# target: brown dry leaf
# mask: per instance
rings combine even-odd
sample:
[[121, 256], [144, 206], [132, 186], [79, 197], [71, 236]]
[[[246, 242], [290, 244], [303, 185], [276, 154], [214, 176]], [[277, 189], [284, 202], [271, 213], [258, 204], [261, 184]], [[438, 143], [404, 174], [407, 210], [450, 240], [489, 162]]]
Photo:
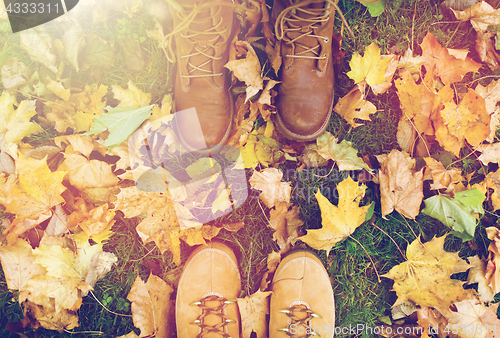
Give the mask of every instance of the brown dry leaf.
[[457, 11], [452, 9], [457, 19], [463, 21], [470, 20], [473, 27], [477, 32], [485, 32], [489, 25], [495, 25], [500, 24], [500, 9], [495, 9], [489, 4], [485, 1], [479, 1], [471, 7], [466, 9], [463, 11]]
[[455, 308], [443, 314], [448, 318], [449, 327], [456, 327], [457, 325], [461, 328], [473, 328], [468, 330], [455, 330], [461, 338], [495, 338], [500, 337], [500, 332], [497, 332], [496, 328], [500, 322], [497, 317], [496, 312], [498, 304], [491, 305], [487, 308], [477, 297], [472, 299], [466, 299], [454, 304]]
[[68, 225], [68, 216], [60, 204], [56, 206], [54, 212], [45, 231], [47, 235], [52, 236], [60, 236], [64, 234], [69, 232]]
[[[490, 117], [486, 111], [485, 100], [473, 90], [469, 89], [458, 105], [451, 101], [444, 101], [444, 107], [434, 121], [436, 139], [444, 149], [453, 153], [458, 156], [465, 139], [475, 147], [485, 140], [490, 134]], [[445, 86], [440, 92], [444, 90]]]
[[229, 223], [225, 223], [221, 226], [225, 229], [232, 232], [236, 232], [241, 229], [245, 226], [244, 221], [241, 221], [237, 222]]
[[494, 295], [500, 291], [500, 271], [498, 267], [500, 267], [500, 229], [493, 227], [487, 227], [486, 232], [488, 237], [491, 241], [488, 248], [489, 252], [488, 258], [484, 267], [484, 277], [486, 284], [491, 290], [492, 295]]
[[487, 274], [491, 279], [492, 276], [491, 269], [495, 269], [492, 263], [481, 260], [477, 255], [472, 257], [467, 257], [471, 265], [471, 269], [469, 271], [467, 279], [467, 284], [472, 284], [477, 283], [477, 289], [479, 298], [484, 302], [493, 302], [495, 294], [489, 284], [489, 279], [485, 278]]
[[180, 238], [190, 246], [201, 245], [206, 245], [206, 240], [210, 241], [212, 238], [216, 237], [222, 228], [211, 225], [205, 224], [198, 228], [194, 228], [182, 229], [180, 232]]
[[272, 278], [270, 278], [270, 275], [274, 273], [281, 260], [282, 249], [278, 252], [274, 252], [274, 251], [268, 255], [267, 260], [267, 270], [264, 274], [261, 280], [261, 282], [259, 290], [261, 291], [265, 291], [268, 287], [269, 283], [271, 282]]
[[278, 202], [275, 207], [275, 209], [270, 210], [270, 221], [268, 226], [274, 229], [273, 238], [277, 243], [280, 249], [284, 250], [292, 244], [293, 244], [299, 235], [297, 229], [305, 223], [299, 219], [300, 209], [298, 206], [291, 207], [291, 204], [284, 202]]
[[432, 179], [431, 190], [446, 189], [446, 193], [453, 192], [454, 190], [455, 184], [463, 180], [461, 175], [461, 171], [455, 168], [451, 168], [450, 170], [446, 169], [442, 163], [438, 161], [431, 157], [424, 158], [427, 168], [424, 176], [424, 180], [428, 179]]
[[412, 160], [408, 156], [397, 150], [393, 149], [386, 160], [383, 163], [379, 174], [381, 195], [382, 213], [383, 217], [395, 210], [405, 216], [413, 219], [419, 214], [423, 196], [423, 170], [415, 173], [411, 170], [413, 166]]
[[307, 230], [307, 235], [297, 238], [317, 250], [326, 250], [327, 258], [330, 251], [335, 244], [345, 239], [353, 233], [360, 225], [364, 223], [370, 205], [360, 207], [359, 204], [365, 193], [366, 188], [365, 184], [360, 186], [349, 176], [337, 185], [337, 189], [339, 201], [337, 206], [331, 204], [327, 198], [323, 196], [319, 190], [315, 195], [321, 210], [322, 224], [322, 229]]
[[164, 193], [154, 193], [142, 191], [134, 187], [122, 188], [117, 197], [118, 199], [115, 203], [115, 210], [121, 210], [126, 218], [136, 217], [144, 213], [147, 215], [137, 226], [136, 230], [144, 243], [154, 241], [162, 253], [169, 249], [174, 254], [174, 261], [178, 266], [180, 263], [180, 230], [173, 202], [168, 192]]
[[267, 329], [266, 316], [269, 312], [269, 300], [268, 298], [272, 292], [271, 291], [263, 292], [259, 290], [257, 292], [244, 298], [238, 298], [237, 301], [242, 320], [241, 321], [242, 329], [241, 338], [250, 338], [253, 331], [256, 335], [256, 338], [263, 338], [267, 337]]
[[370, 102], [366, 100], [362, 92], [360, 91], [358, 86], [355, 86], [351, 91], [339, 100], [333, 110], [341, 116], [345, 118], [348, 123], [355, 128], [356, 127], [363, 125], [355, 122], [354, 118], [370, 121], [370, 115], [377, 111], [376, 107]]
[[174, 290], [160, 278], [151, 274], [145, 284], [138, 275], [127, 297], [132, 303], [131, 307], [134, 326], [140, 329], [140, 337], [151, 336], [162, 338], [170, 337], [173, 332], [174, 323], [171, 320], [171, 313], [173, 310], [173, 306], [170, 300], [170, 295]]
[[437, 306], [445, 308], [457, 301], [467, 298], [466, 292], [462, 287], [463, 282], [449, 278], [452, 274], [465, 271], [470, 268], [470, 265], [460, 258], [457, 253], [445, 252], [443, 249], [444, 242], [446, 235], [439, 238], [434, 238], [430, 241], [422, 245], [420, 239], [414, 240], [407, 248], [406, 256], [408, 260], [394, 267], [386, 274], [382, 276], [394, 280], [393, 290], [396, 291], [398, 298], [396, 302], [393, 306], [399, 305], [407, 300], [411, 300], [422, 307], [435, 307]]
[[488, 173], [485, 180], [482, 182], [484, 185], [485, 189], [490, 188], [494, 190], [494, 192], [490, 195], [492, 203], [493, 203], [494, 211], [499, 210], [500, 208], [500, 170], [496, 170], [498, 171]]
[[491, 32], [485, 33], [481, 32], [477, 32], [476, 40], [475, 44], [475, 48], [478, 53], [481, 60], [487, 64], [492, 71], [500, 70], [500, 56], [495, 48], [493, 39], [495, 38], [497, 32]]
[[149, 105], [151, 98], [151, 93], [144, 93], [141, 89], [137, 88], [133, 82], [129, 79], [128, 85], [128, 89], [124, 89], [118, 85], [113, 85], [112, 90], [114, 94], [114, 98], [120, 101], [117, 107], [139, 107]]
[[51, 208], [66, 201], [60, 194], [67, 188], [61, 184], [63, 178], [66, 173], [58, 171], [53, 173], [48, 167], [46, 160], [38, 160], [25, 158], [21, 153], [16, 161], [16, 167], [18, 171], [18, 179], [13, 175], [9, 178], [10, 182], [5, 191], [6, 195], [5, 206], [7, 212], [15, 214], [16, 218], [8, 228], [2, 233], [2, 238], [6, 237], [9, 244], [14, 244], [16, 239], [19, 235], [32, 228], [52, 215]]
[[448, 84], [461, 81], [464, 75], [469, 72], [477, 72], [482, 65], [467, 57], [465, 60], [460, 59], [450, 54], [447, 48], [442, 47], [431, 33], [428, 32], [421, 45], [424, 57], [426, 57], [425, 67], [427, 72], [434, 70], [436, 71], [436, 75], [439, 76], [444, 84]]
[[480, 84], [476, 85], [475, 92], [485, 99], [485, 107], [488, 114], [492, 114], [495, 110], [498, 101], [500, 101], [500, 80], [494, 80], [489, 83], [485, 88]]
[[252, 188], [262, 191], [260, 197], [267, 207], [271, 208], [277, 205], [278, 202], [283, 202], [290, 203], [291, 185], [287, 182], [281, 182], [283, 175], [281, 171], [275, 168], [267, 168], [259, 172], [255, 171], [249, 181]]
[[411, 121], [406, 118], [402, 116], [399, 121], [396, 136], [398, 143], [402, 150], [408, 153], [412, 154], [413, 152], [414, 146], [417, 140], [416, 139], [417, 136], [415, 130]]
[[237, 48], [243, 48], [246, 52], [243, 58], [230, 61], [224, 66], [233, 72], [234, 76], [247, 85], [245, 102], [263, 89], [263, 80], [261, 76], [261, 67], [260, 62], [252, 46], [247, 41], [237, 41], [234, 43]]
[[91, 137], [80, 134], [75, 134], [73, 135], [65, 135], [57, 137], [54, 140], [55, 143], [59, 148], [64, 149], [63, 143], [66, 143], [72, 146], [71, 152], [79, 153], [84, 156], [88, 158], [93, 150], [97, 150], [104, 156], [108, 149], [104, 146], [94, 141]]
[[99, 243], [103, 242], [100, 237], [96, 235], [103, 235], [108, 238], [112, 233], [110, 229], [114, 223], [115, 210], [111, 209], [110, 211], [108, 208], [108, 204], [104, 204], [89, 211], [88, 216], [83, 220], [78, 223], [78, 225], [85, 233], [88, 237]]

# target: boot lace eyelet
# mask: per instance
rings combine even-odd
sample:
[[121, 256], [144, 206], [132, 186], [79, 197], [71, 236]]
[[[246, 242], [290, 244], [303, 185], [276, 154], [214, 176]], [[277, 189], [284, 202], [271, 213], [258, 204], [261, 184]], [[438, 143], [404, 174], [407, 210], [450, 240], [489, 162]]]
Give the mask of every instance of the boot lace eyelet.
[[324, 42], [327, 43], [329, 42], [329, 38], [328, 37], [324, 39]]

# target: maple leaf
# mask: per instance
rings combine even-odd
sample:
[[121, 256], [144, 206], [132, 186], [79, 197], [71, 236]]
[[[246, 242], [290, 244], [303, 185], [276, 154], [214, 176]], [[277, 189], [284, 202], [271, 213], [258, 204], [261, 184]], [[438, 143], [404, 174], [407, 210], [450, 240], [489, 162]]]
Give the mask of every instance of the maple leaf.
[[103, 161], [97, 160], [89, 160], [82, 155], [70, 154], [65, 154], [65, 161], [60, 165], [59, 170], [67, 171], [67, 175], [70, 183], [79, 190], [83, 190], [89, 188], [95, 188], [110, 187], [115, 185], [118, 183], [118, 179], [112, 172], [111, 165]]
[[178, 266], [180, 263], [180, 257], [179, 224], [173, 203], [169, 193], [155, 193], [142, 191], [134, 187], [122, 188], [117, 197], [118, 199], [115, 203], [115, 210], [121, 210], [126, 218], [130, 218], [138, 216], [145, 213], [146, 217], [140, 222], [136, 229], [143, 242], [154, 241], [162, 254], [168, 249], [174, 254], [174, 261]]
[[478, 158], [482, 163], [487, 165], [489, 163], [499, 163], [500, 161], [500, 143], [495, 143], [491, 144], [481, 145], [476, 149], [482, 152], [480, 156]]
[[431, 33], [427, 33], [420, 46], [421, 46], [423, 52], [422, 56], [426, 57], [425, 67], [427, 72], [434, 70], [436, 71], [436, 75], [439, 76], [444, 84], [448, 84], [461, 81], [464, 75], [469, 72], [477, 72], [482, 65], [467, 57], [464, 60], [451, 55], [448, 49], [441, 46], [439, 43]]
[[392, 150], [387, 159], [383, 162], [379, 175], [381, 195], [382, 212], [382, 216], [389, 214], [394, 210], [407, 217], [414, 219], [419, 213], [421, 204], [423, 197], [423, 170], [415, 173], [411, 170], [413, 164], [410, 158], [406, 155], [396, 150]]
[[439, 338], [454, 338], [458, 337], [457, 335], [452, 333], [449, 326], [446, 318], [436, 309], [427, 307], [422, 308], [417, 310], [418, 321], [417, 323], [425, 329], [424, 334], [420, 337], [424, 338], [425, 337], [430, 338], [430, 328], [432, 328], [432, 331], [436, 333]]
[[370, 86], [382, 84], [388, 81], [390, 82], [391, 78], [387, 79], [385, 76], [393, 57], [381, 58], [380, 53], [380, 48], [375, 43], [371, 43], [368, 47], [365, 48], [365, 52], [363, 57], [356, 53], [355, 52], [349, 64], [352, 70], [345, 75], [354, 80], [356, 84], [365, 81]]
[[302, 226], [304, 222], [298, 218], [300, 211], [299, 206], [294, 206], [290, 209], [291, 204], [284, 202], [278, 202], [275, 209], [270, 210], [270, 216], [269, 227], [274, 228], [273, 238], [277, 243], [281, 250], [284, 250], [292, 244], [294, 243], [298, 236], [298, 232], [297, 231], [298, 227]]
[[67, 226], [68, 220], [68, 216], [60, 204], [55, 206], [54, 212], [45, 231], [46, 234], [50, 236], [60, 236], [64, 234], [69, 232], [68, 225]]
[[191, 246], [200, 245], [206, 245], [206, 240], [210, 241], [213, 238], [217, 236], [219, 232], [222, 228], [217, 227], [212, 225], [205, 224], [198, 228], [181, 229], [179, 238]]
[[260, 172], [256, 171], [254, 172], [249, 180], [252, 188], [262, 191], [260, 197], [264, 203], [269, 208], [271, 208], [279, 202], [284, 202], [289, 203], [290, 201], [291, 187], [289, 182], [281, 182], [283, 175], [281, 171], [275, 168], [266, 168]]
[[355, 128], [362, 125], [355, 122], [354, 119], [356, 118], [370, 121], [369, 115], [375, 113], [377, 110], [375, 106], [372, 102], [367, 101], [357, 86], [356, 86], [347, 94], [339, 100], [333, 110], [341, 116], [345, 118], [347, 122]]
[[455, 193], [455, 197], [451, 198], [443, 195], [436, 195], [429, 198], [424, 201], [426, 206], [421, 212], [439, 220], [444, 224], [454, 230], [452, 233], [464, 241], [471, 240], [474, 238], [475, 229], [477, 224], [476, 218], [476, 214], [483, 213], [482, 203], [485, 198], [484, 194], [477, 189], [473, 189]]
[[469, 271], [467, 279], [467, 284], [472, 284], [477, 283], [478, 297], [484, 302], [493, 302], [495, 294], [489, 284], [489, 278], [485, 277], [488, 275], [491, 277], [490, 269], [488, 269], [489, 261], [487, 265], [487, 263], [482, 260], [476, 255], [472, 257], [467, 257], [471, 265], [471, 269]]
[[[18, 155], [18, 145], [23, 138], [42, 131], [41, 127], [37, 124], [29, 121], [36, 113], [35, 108], [35, 101], [25, 100], [18, 104], [14, 96], [4, 91], [0, 97], [0, 149], [16, 159]], [[18, 107], [14, 110], [14, 105]]]
[[329, 132], [325, 131], [316, 141], [317, 145], [317, 151], [324, 159], [331, 159], [336, 162], [340, 170], [359, 170], [364, 169], [368, 171], [371, 171], [367, 164], [357, 155], [358, 151], [352, 147], [352, 142], [344, 140], [339, 143], [337, 139]]
[[28, 230], [47, 219], [52, 215], [51, 208], [57, 205], [65, 202], [61, 194], [67, 188], [61, 184], [65, 172], [51, 172], [47, 165], [46, 158], [39, 160], [25, 158], [21, 153], [16, 162], [16, 167], [19, 173], [17, 178], [13, 175], [9, 178], [10, 182], [6, 191], [5, 207], [7, 212], [16, 214], [16, 218], [8, 228], [3, 232], [2, 237], [6, 237], [9, 244], [13, 244], [18, 236]]
[[318, 191], [315, 195], [321, 211], [322, 221], [322, 229], [307, 230], [307, 235], [297, 238], [317, 250], [326, 250], [327, 256], [335, 244], [342, 241], [352, 234], [356, 228], [363, 224], [370, 205], [359, 207], [360, 199], [365, 195], [366, 185], [359, 186], [357, 182], [353, 181], [352, 178], [348, 177], [337, 185], [337, 189], [339, 196], [338, 206], [333, 205]]
[[174, 323], [171, 322], [171, 317], [173, 310], [173, 306], [170, 300], [170, 296], [173, 291], [171, 287], [160, 278], [151, 273], [145, 284], [138, 275], [127, 297], [132, 303], [131, 307], [134, 325], [141, 330], [140, 337], [150, 336], [153, 335], [160, 338], [168, 338], [172, 333]]
[[413, 52], [409, 47], [400, 59], [397, 68], [410, 73], [415, 80], [419, 78], [422, 65], [424, 65], [426, 58], [423, 56], [418, 56], [414, 57]]
[[[105, 111], [101, 108], [106, 105], [106, 101], [104, 97], [107, 93], [107, 87], [101, 84], [99, 87], [96, 85], [85, 85], [84, 89], [79, 91], [75, 89], [71, 90], [75, 93], [70, 95], [68, 100], [57, 100], [53, 102], [47, 102], [44, 104], [52, 109], [46, 114], [46, 119], [54, 124], [56, 130], [61, 133], [65, 133], [68, 128], [80, 132], [89, 130], [95, 117], [100, 115]], [[55, 93], [65, 98], [67, 98], [63, 88], [62, 90], [59, 85], [54, 85], [53, 89], [58, 88]], [[71, 92], [69, 89], [66, 90]]]
[[454, 185], [462, 180], [461, 171], [455, 168], [445, 169], [444, 165], [440, 162], [431, 157], [426, 157], [424, 159], [428, 168], [424, 176], [424, 181], [428, 178], [432, 178], [434, 182], [430, 185], [432, 190], [442, 189], [446, 189], [446, 192], [454, 192]]
[[464, 21], [469, 20], [473, 27], [477, 32], [481, 32], [486, 31], [489, 25], [495, 25], [500, 24], [500, 9], [495, 9], [489, 4], [485, 1], [479, 1], [472, 6], [468, 8], [463, 11], [452, 10], [458, 20]]
[[451, 101], [444, 102], [444, 106], [435, 122], [436, 138], [440, 144], [445, 150], [453, 152], [457, 157], [465, 139], [472, 145], [477, 146], [489, 136], [490, 132], [490, 116], [486, 113], [485, 100], [473, 90], [470, 88], [458, 105]]
[[236, 48], [240, 48], [245, 50], [244, 57], [228, 61], [225, 67], [232, 71], [235, 77], [242, 81], [247, 85], [245, 102], [258, 93], [263, 87], [263, 80], [261, 76], [261, 67], [260, 62], [252, 46], [246, 41], [236, 41], [234, 44]]
[[485, 99], [485, 107], [488, 114], [492, 114], [495, 110], [496, 105], [500, 99], [500, 80], [492, 81], [485, 87], [480, 84], [476, 85], [475, 92]]
[[274, 132], [274, 125], [272, 121], [268, 120], [265, 126], [263, 126], [257, 130], [252, 131], [248, 136], [247, 142], [241, 151], [243, 158], [245, 168], [251, 168], [256, 167], [259, 163], [266, 167], [276, 163], [283, 159], [283, 152], [281, 151], [282, 145], [272, 137]]
[[461, 338], [482, 338], [489, 337], [494, 338], [499, 336], [496, 332], [496, 327], [498, 323], [498, 318], [496, 314], [497, 310], [498, 304], [491, 305], [487, 308], [477, 297], [472, 299], [465, 299], [454, 304], [456, 311], [453, 310], [449, 311], [445, 314], [451, 327], [455, 327], [457, 325], [460, 327], [474, 328], [470, 330], [456, 330]]
[[250, 338], [252, 332], [256, 333], [256, 338], [263, 338], [267, 337], [267, 330], [266, 315], [269, 314], [269, 297], [272, 291], [265, 292], [258, 290], [257, 292], [244, 298], [238, 298], [237, 302], [242, 321], [241, 320], [242, 329], [241, 338]]
[[147, 94], [135, 86], [135, 84], [129, 79], [128, 85], [128, 89], [124, 89], [118, 85], [113, 85], [112, 90], [114, 94], [114, 98], [120, 101], [117, 107], [140, 107], [145, 106], [150, 104], [151, 98], [151, 94], [149, 93]]
[[437, 303], [441, 307], [445, 308], [455, 302], [467, 298], [466, 293], [462, 286], [463, 282], [449, 278], [451, 274], [466, 271], [470, 266], [455, 253], [445, 252], [443, 248], [445, 236], [437, 238], [434, 238], [430, 241], [422, 244], [419, 238], [410, 244], [407, 249], [406, 256], [408, 260], [394, 267], [386, 274], [382, 276], [394, 280], [393, 290], [396, 291], [398, 298], [396, 302], [393, 306], [400, 304], [407, 300], [411, 300], [421, 306], [435, 307]]

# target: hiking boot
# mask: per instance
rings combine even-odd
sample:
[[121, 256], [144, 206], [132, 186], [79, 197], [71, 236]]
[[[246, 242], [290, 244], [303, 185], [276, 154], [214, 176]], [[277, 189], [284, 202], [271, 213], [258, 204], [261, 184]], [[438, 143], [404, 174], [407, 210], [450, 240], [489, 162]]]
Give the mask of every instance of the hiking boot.
[[275, 119], [278, 129], [289, 139], [300, 141], [310, 141], [320, 136], [326, 129], [332, 112], [334, 95], [334, 72], [332, 51], [339, 50], [338, 42], [334, 37], [333, 27], [336, 1], [330, 0], [325, 1], [315, 0], [274, 0], [272, 15], [275, 25], [275, 32], [282, 60], [281, 73], [279, 77], [281, 82], [276, 99], [277, 112]]
[[295, 251], [283, 259], [276, 270], [272, 285], [273, 294], [271, 295], [270, 310], [269, 338], [305, 337], [320, 336], [324, 338], [333, 337], [335, 318], [334, 296], [329, 277], [322, 263], [315, 255], [308, 251]]
[[180, 111], [195, 107], [203, 135], [192, 131], [193, 120], [187, 115], [176, 118], [177, 130], [185, 146], [191, 150], [205, 149], [224, 144], [229, 136], [234, 106], [229, 90], [228, 70], [223, 66], [228, 62], [229, 54], [229, 46], [233, 36], [234, 6], [231, 0], [184, 0], [176, 2], [169, 1], [175, 29], [168, 35], [169, 41], [169, 60], [173, 62], [173, 56], [171, 38], [175, 38], [175, 58], [177, 62], [174, 90], [175, 110]]
[[176, 315], [177, 338], [222, 338], [238, 338], [240, 323], [236, 299], [241, 293], [241, 282], [236, 258], [232, 250], [224, 244], [213, 241], [194, 250], [187, 261], [178, 285], [175, 311]]

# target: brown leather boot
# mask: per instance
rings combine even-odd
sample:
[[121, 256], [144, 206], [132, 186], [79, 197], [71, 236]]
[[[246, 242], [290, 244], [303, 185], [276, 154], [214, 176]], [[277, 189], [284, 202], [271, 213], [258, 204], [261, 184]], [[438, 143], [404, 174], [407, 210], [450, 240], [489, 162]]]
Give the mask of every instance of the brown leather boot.
[[328, 124], [333, 106], [334, 90], [334, 73], [332, 53], [332, 48], [339, 49], [337, 40], [333, 38], [334, 17], [336, 0], [274, 0], [272, 12], [272, 17], [275, 23], [275, 31], [282, 58], [282, 62], [280, 78], [281, 82], [276, 100], [277, 113], [275, 118], [278, 129], [288, 138], [299, 141], [306, 141], [313, 140], [321, 135], [325, 131]]
[[308, 251], [294, 251], [281, 261], [275, 273], [272, 284], [272, 292], [270, 306], [269, 338], [307, 337], [318, 336], [324, 338], [333, 337], [334, 332], [335, 316], [334, 296], [329, 277], [322, 263], [315, 255]]
[[[229, 45], [233, 37], [234, 7], [231, 0], [183, 0], [177, 2], [175, 6], [169, 3], [175, 27], [168, 37], [174, 37], [175, 41], [177, 67], [174, 91], [175, 106], [176, 112], [195, 107], [203, 135], [192, 132], [193, 122], [188, 113], [184, 118], [181, 114], [176, 120], [178, 134], [190, 150], [221, 145], [227, 141], [231, 127], [232, 115], [234, 110], [232, 97], [229, 92], [228, 70], [223, 66], [228, 62]], [[169, 44], [169, 55], [173, 55], [171, 44]]]
[[222, 338], [239, 338], [240, 324], [239, 313], [235, 299], [240, 295], [241, 289], [240, 275], [235, 255], [229, 247], [219, 242], [212, 241], [206, 246], [201, 246], [195, 249], [188, 259], [180, 279], [178, 286], [175, 312], [178, 338]]

